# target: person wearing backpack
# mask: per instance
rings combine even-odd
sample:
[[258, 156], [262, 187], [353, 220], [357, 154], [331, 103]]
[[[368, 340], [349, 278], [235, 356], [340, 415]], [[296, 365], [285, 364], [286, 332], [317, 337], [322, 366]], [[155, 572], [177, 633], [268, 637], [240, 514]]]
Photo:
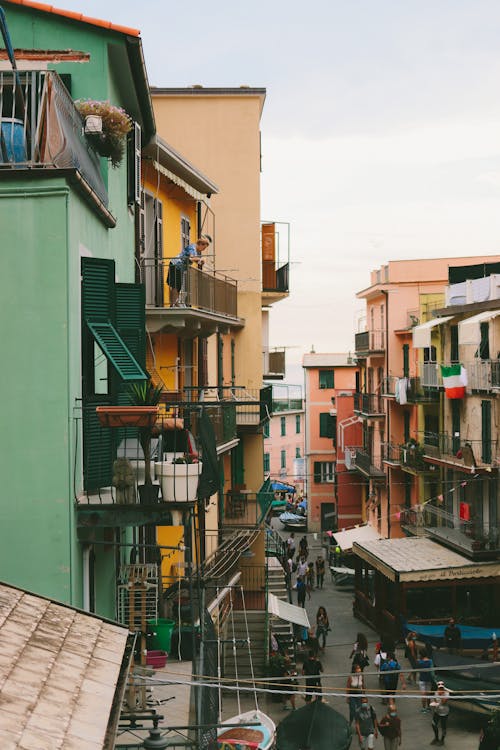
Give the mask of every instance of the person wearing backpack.
[[383, 676], [384, 689], [386, 696], [383, 700], [383, 703], [391, 702], [395, 702], [395, 696], [398, 686], [398, 682], [401, 681], [402, 689], [406, 689], [406, 684], [403, 672], [401, 671], [401, 667], [394, 654], [390, 653], [387, 658], [381, 666], [381, 672]]

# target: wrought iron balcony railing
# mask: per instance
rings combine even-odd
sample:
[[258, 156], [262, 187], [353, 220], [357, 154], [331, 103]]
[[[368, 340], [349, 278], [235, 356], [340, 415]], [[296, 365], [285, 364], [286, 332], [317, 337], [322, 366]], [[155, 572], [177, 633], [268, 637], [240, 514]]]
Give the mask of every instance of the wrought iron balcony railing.
[[355, 334], [355, 348], [356, 354], [367, 354], [385, 351], [386, 341], [386, 334], [385, 330], [371, 330], [358, 333]]
[[0, 118], [1, 128], [0, 151], [0, 171], [22, 168], [75, 169], [104, 206], [108, 205], [108, 195], [102, 178], [99, 158], [84, 133], [84, 122], [63, 82], [55, 71], [20, 71], [16, 76], [13, 72], [0, 71]]
[[376, 455], [372, 456], [369, 452], [362, 448], [354, 447], [345, 447], [345, 458], [346, 468], [351, 470], [355, 469], [367, 477], [375, 479], [385, 479], [386, 475], [382, 467], [382, 455]]
[[496, 553], [500, 550], [500, 535], [498, 525], [485, 523], [480, 519], [466, 520], [435, 505], [429, 503], [423, 506], [419, 506], [401, 511], [400, 524], [414, 535], [428, 535], [436, 537], [442, 542], [472, 556], [483, 557]]
[[380, 394], [372, 394], [355, 392], [354, 397], [354, 411], [363, 416], [377, 416], [381, 417], [385, 416], [383, 405], [383, 401]]
[[[189, 308], [211, 313], [215, 313], [230, 317], [237, 318], [237, 281], [215, 271], [190, 265], [182, 273], [182, 285], [175, 308]], [[160, 308], [169, 307], [170, 301], [170, 294], [167, 279], [171, 258], [165, 258], [161, 260], [147, 258], [142, 260], [140, 266], [141, 282], [145, 284], [146, 294], [146, 303], [148, 307]]]
[[425, 432], [424, 437], [424, 454], [426, 458], [443, 460], [452, 464], [473, 467], [483, 465], [491, 465], [497, 456], [497, 440], [464, 439], [459, 436], [446, 433], [439, 433]]

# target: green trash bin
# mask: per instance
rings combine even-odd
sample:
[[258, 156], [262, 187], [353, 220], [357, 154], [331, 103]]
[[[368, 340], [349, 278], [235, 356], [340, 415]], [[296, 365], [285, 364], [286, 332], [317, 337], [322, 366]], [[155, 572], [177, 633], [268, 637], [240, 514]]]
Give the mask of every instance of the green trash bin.
[[161, 618], [155, 621], [147, 621], [148, 629], [147, 646], [149, 650], [161, 650], [170, 654], [171, 646], [171, 637], [176, 623], [172, 620]]

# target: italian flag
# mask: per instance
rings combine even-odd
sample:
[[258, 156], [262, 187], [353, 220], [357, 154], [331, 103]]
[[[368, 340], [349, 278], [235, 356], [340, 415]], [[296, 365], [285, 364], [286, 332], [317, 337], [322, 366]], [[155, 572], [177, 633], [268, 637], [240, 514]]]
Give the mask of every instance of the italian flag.
[[457, 399], [465, 397], [465, 390], [467, 383], [467, 374], [465, 368], [459, 364], [448, 366], [441, 366], [441, 373], [445, 390], [445, 394], [448, 399]]

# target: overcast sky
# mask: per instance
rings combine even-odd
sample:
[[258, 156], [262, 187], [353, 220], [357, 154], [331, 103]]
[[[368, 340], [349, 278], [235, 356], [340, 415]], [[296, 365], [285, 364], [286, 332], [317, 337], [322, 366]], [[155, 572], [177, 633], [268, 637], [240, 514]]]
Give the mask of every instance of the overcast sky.
[[500, 253], [500, 3], [496, 0], [312, 0], [307, 2], [272, 0], [243, 3], [232, 0], [173, 2], [158, 0], [63, 0], [56, 5], [141, 29], [148, 74], [152, 85], [265, 86], [268, 93], [262, 121], [263, 156], [262, 218], [291, 222], [291, 297], [275, 306], [271, 324], [271, 345], [290, 346], [289, 359], [297, 363], [313, 343], [317, 352], [353, 349], [353, 334], [361, 306], [354, 293], [369, 284], [369, 271], [390, 259]]

